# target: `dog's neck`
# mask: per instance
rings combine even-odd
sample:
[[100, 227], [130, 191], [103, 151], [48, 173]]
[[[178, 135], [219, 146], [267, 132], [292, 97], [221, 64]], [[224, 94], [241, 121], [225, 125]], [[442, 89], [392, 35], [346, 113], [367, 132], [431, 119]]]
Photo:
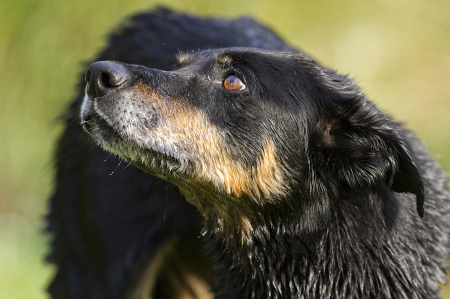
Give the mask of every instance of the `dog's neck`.
[[294, 223], [288, 223], [284, 221], [267, 219], [267, 223], [251, 223], [250, 227], [246, 227], [246, 231], [238, 230], [233, 227], [225, 227], [219, 230], [218, 225], [207, 221], [203, 233], [216, 266], [215, 298], [286, 298], [287, 293], [293, 298], [300, 297], [300, 291], [312, 272], [309, 270], [317, 260], [317, 249], [321, 242], [322, 235], [328, 232], [302, 234], [297, 231]]
[[[328, 233], [324, 230], [329, 224], [321, 223], [320, 218], [331, 219], [327, 214], [325, 218], [322, 211], [328, 211], [327, 201], [321, 202], [315, 201], [310, 205], [301, 207], [290, 199], [277, 199], [279, 205], [267, 206], [252, 205], [250, 201], [227, 198], [210, 188], [192, 188], [182, 182], [177, 182], [188, 201], [198, 207], [204, 218], [205, 225], [202, 234], [207, 241], [209, 251], [214, 261], [216, 274], [215, 290], [216, 298], [282, 298], [287, 294], [302, 294], [300, 291], [312, 271], [306, 269], [312, 266], [317, 258], [317, 249], [321, 243], [321, 239]], [[301, 213], [306, 207], [315, 213], [305, 214]], [[298, 291], [287, 290], [292, 287]]]
[[[404, 294], [409, 289], [419, 292], [414, 284], [426, 286], [424, 281], [412, 281], [410, 275], [415, 272], [414, 277], [425, 277], [424, 269], [416, 268], [417, 256], [394, 252], [398, 245], [392, 245], [398, 240], [386, 233], [386, 227], [380, 211], [361, 211], [362, 214], [369, 212], [378, 214], [372, 217], [360, 217], [345, 220], [340, 212], [341, 207], [311, 207], [306, 208], [312, 213], [305, 215], [304, 210], [293, 210], [288, 217], [280, 217], [286, 211], [278, 211], [262, 216], [257, 223], [249, 221], [245, 234], [237, 227], [229, 227], [218, 219], [220, 224], [213, 218], [207, 218], [203, 235], [208, 240], [209, 248], [216, 265], [217, 280], [216, 298], [287, 298], [359, 298], [380, 297], [380, 292], [385, 292], [382, 298], [391, 298], [391, 294]], [[397, 259], [405, 259], [411, 264], [406, 271]], [[367, 197], [361, 200], [371, 201], [375, 199]], [[328, 218], [327, 224], [321, 221]], [[364, 218], [374, 222], [367, 223]]]

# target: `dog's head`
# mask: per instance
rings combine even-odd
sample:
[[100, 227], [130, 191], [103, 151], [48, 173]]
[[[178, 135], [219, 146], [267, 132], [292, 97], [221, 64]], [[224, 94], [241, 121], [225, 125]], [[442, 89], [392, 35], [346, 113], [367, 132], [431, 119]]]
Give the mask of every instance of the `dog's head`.
[[367, 100], [351, 80], [316, 64], [313, 60], [300, 53], [287, 53], [245, 48], [231, 48], [205, 51], [179, 57], [179, 64], [176, 70], [169, 72], [113, 62], [98, 62], [91, 65], [86, 75], [87, 87], [81, 113], [83, 127], [106, 149], [115, 153], [146, 171], [173, 182], [203, 211], [211, 210], [211, 205], [225, 213], [229, 213], [228, 207], [234, 207], [241, 211], [253, 206], [276, 205], [296, 194], [334, 193], [341, 188], [369, 188], [381, 182], [393, 191], [416, 193], [418, 214], [423, 214], [423, 192], [420, 176], [404, 144], [398, 125]]

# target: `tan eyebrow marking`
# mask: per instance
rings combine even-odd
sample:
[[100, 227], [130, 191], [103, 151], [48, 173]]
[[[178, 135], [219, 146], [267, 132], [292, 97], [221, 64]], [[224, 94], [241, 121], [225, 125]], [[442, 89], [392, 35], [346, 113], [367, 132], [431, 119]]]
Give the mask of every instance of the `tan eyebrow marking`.
[[230, 67], [232, 66], [234, 62], [232, 57], [231, 56], [227, 54], [223, 54], [223, 55], [218, 56], [216, 60], [222, 67], [227, 68], [225, 67]]
[[190, 57], [191, 56], [187, 53], [185, 52], [181, 52], [176, 55], [176, 57], [177, 63], [180, 64], [185, 63]]

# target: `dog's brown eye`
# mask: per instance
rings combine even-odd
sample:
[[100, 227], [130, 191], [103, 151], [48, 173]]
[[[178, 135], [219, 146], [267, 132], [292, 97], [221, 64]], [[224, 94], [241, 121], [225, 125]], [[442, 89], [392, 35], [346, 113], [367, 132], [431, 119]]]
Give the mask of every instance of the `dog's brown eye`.
[[229, 75], [228, 78], [227, 76], [223, 82], [223, 84], [224, 88], [230, 91], [237, 91], [242, 90], [246, 88], [245, 84], [239, 78], [234, 75]]

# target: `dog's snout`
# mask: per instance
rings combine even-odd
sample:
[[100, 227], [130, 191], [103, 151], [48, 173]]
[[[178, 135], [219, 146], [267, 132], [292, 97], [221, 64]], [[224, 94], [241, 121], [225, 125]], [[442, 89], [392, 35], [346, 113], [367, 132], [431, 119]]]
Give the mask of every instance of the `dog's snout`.
[[100, 97], [105, 95], [109, 93], [115, 89], [123, 85], [130, 77], [130, 73], [124, 65], [118, 63], [106, 61], [99, 61], [91, 64], [85, 75], [85, 79], [88, 84], [86, 90], [87, 94], [92, 97]]

